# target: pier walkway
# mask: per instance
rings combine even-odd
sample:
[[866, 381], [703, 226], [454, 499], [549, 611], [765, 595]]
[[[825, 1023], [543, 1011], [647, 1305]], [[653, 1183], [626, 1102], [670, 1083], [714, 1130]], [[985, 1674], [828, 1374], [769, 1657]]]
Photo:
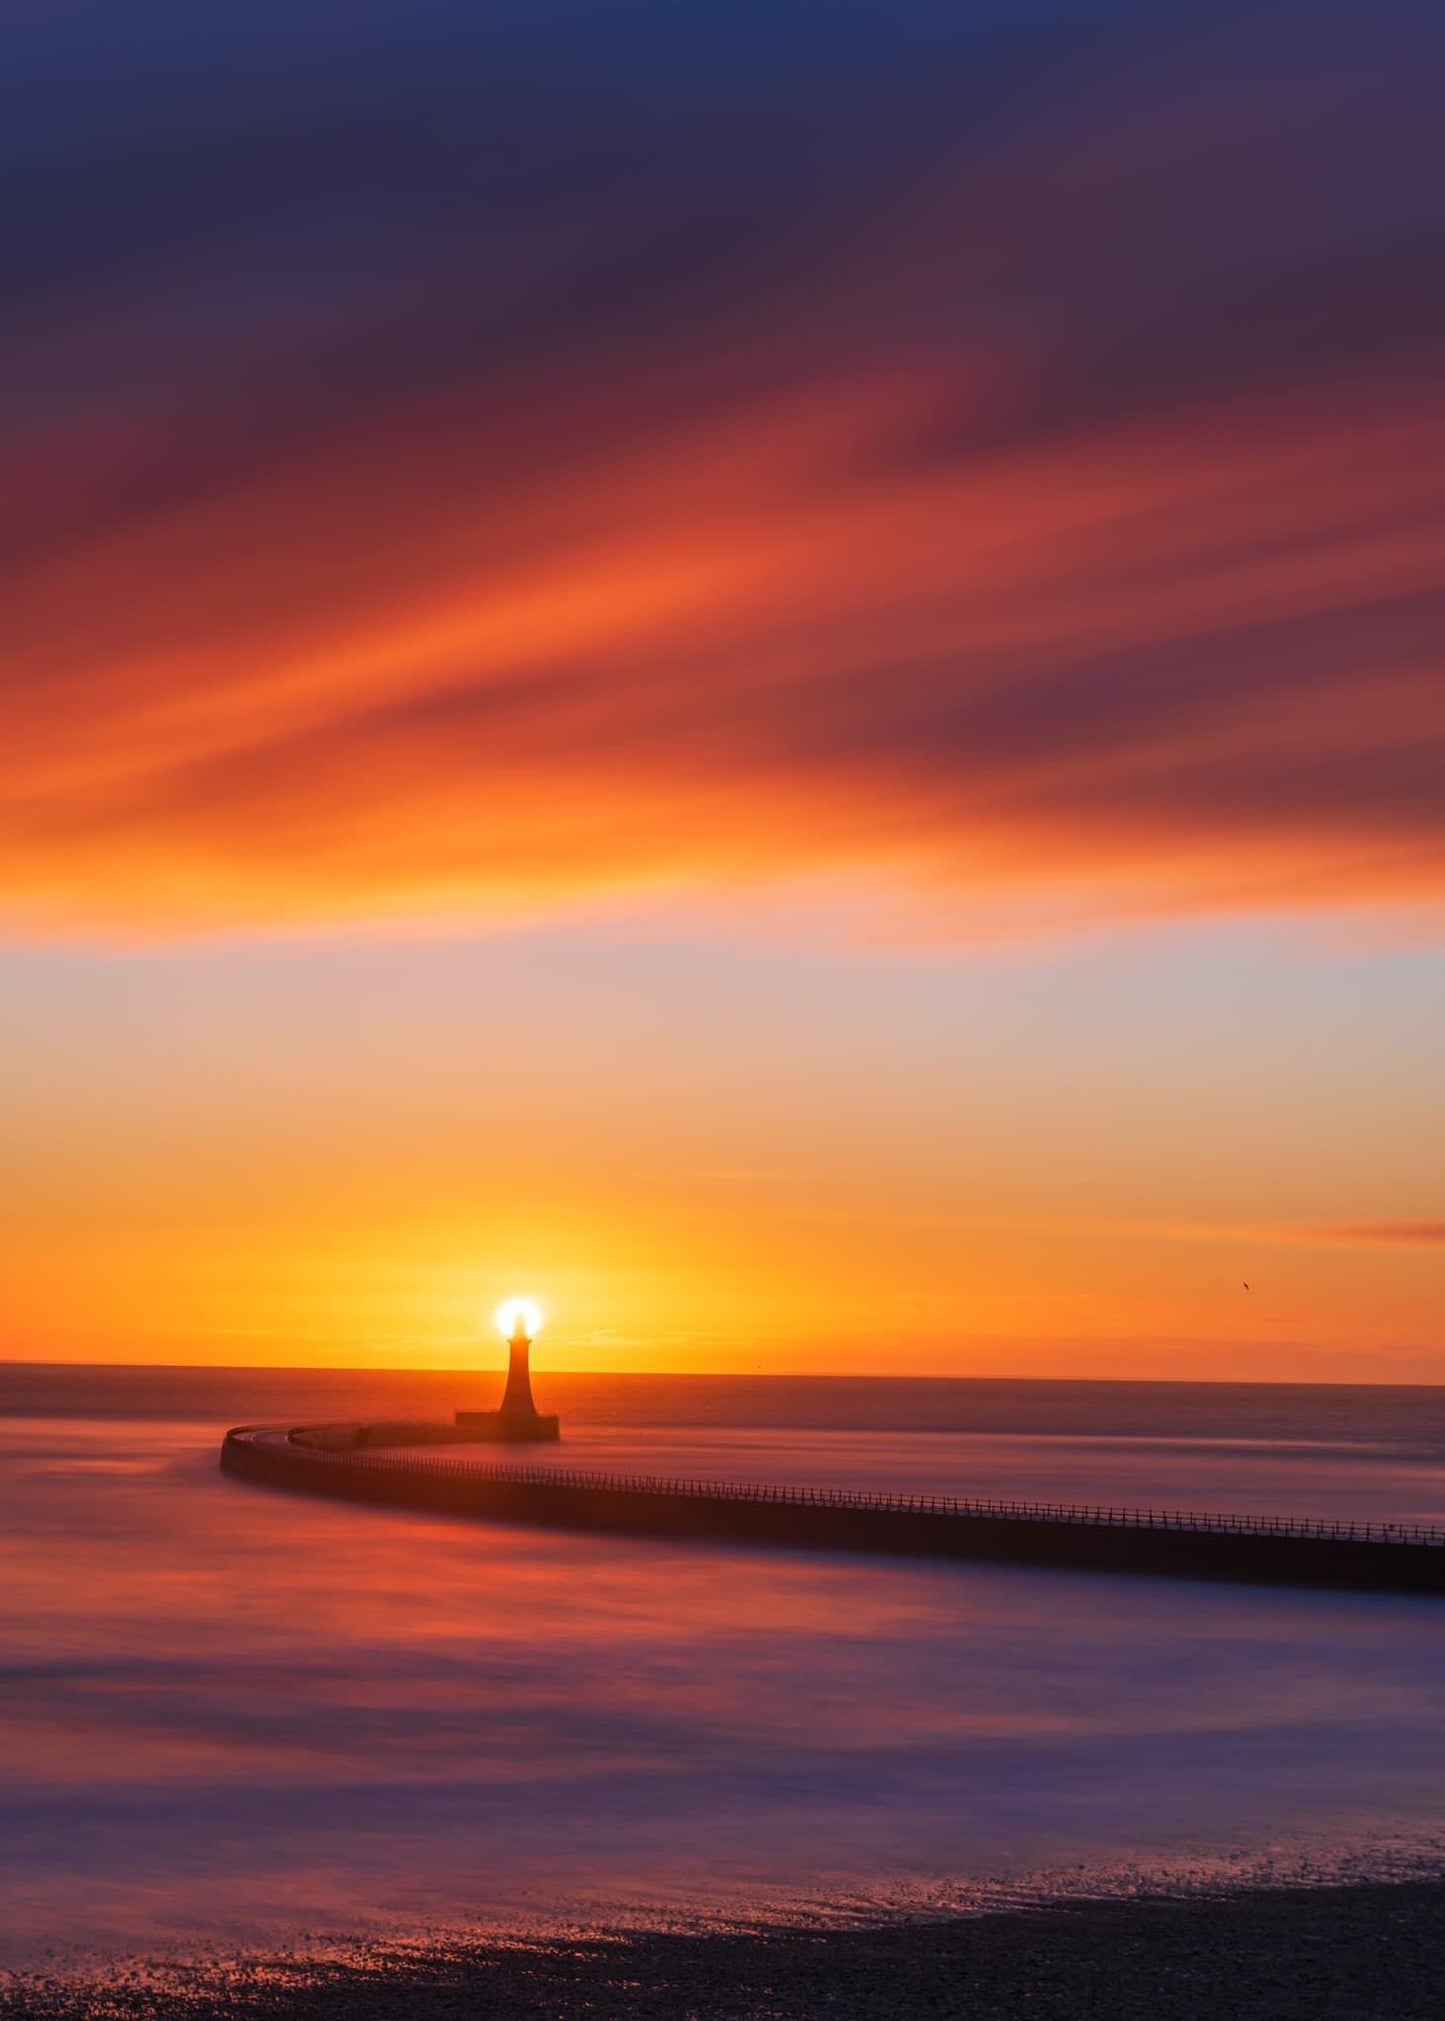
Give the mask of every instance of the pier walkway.
[[225, 1435], [220, 1466], [234, 1476], [282, 1488], [480, 1519], [653, 1537], [1001, 1562], [1170, 1576], [1445, 1595], [1445, 1529], [1435, 1527], [916, 1494], [659, 1477], [482, 1460], [437, 1426], [438, 1450], [426, 1450], [425, 1427], [409, 1427], [414, 1437], [394, 1450], [361, 1445], [362, 1427], [238, 1427]]

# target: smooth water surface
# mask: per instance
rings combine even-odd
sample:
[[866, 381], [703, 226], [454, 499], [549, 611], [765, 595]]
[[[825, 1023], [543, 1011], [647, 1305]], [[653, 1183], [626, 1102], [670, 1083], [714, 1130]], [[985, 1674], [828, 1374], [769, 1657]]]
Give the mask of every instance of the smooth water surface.
[[[1437, 1847], [1445, 1831], [1445, 1604], [1030, 1571], [807, 1556], [530, 1532], [281, 1496], [220, 1477], [216, 1441], [228, 1420], [387, 1413], [477, 1401], [447, 1378], [13, 1370], [0, 1375], [5, 1642], [0, 1710], [0, 1963], [103, 1946], [155, 1950], [403, 1926], [807, 1909], [957, 1899], [994, 1884], [1114, 1885], [1130, 1874], [1228, 1861], [1321, 1871]], [[1445, 1394], [1059, 1384], [799, 1383], [573, 1378], [547, 1384], [568, 1436], [554, 1461], [643, 1471], [1445, 1522]]]

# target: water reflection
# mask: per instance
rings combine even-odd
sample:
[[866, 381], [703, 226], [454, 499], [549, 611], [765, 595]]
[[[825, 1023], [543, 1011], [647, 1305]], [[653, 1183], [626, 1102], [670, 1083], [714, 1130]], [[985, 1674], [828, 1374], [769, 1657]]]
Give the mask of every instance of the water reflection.
[[[143, 1943], [417, 1917], [514, 1919], [544, 1902], [730, 1904], [903, 1888], [1078, 1862], [1145, 1860], [1196, 1847], [1263, 1847], [1299, 1833], [1328, 1847], [1386, 1834], [1428, 1840], [1444, 1800], [1445, 1610], [1423, 1601], [1193, 1587], [1012, 1570], [855, 1561], [530, 1533], [276, 1496], [219, 1477], [211, 1423], [11, 1419], [0, 1437], [0, 1516], [7, 1534], [5, 1687], [0, 1708], [0, 1936], [11, 1957], [96, 1938]], [[563, 1460], [656, 1471], [1436, 1519], [1445, 1511], [1434, 1457], [1350, 1448], [919, 1433], [903, 1440], [843, 1429], [808, 1435], [716, 1428], [574, 1431]]]

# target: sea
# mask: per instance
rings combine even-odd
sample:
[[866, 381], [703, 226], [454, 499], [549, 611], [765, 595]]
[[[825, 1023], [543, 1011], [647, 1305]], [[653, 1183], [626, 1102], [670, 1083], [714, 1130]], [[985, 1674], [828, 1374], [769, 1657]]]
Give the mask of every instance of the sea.
[[[430, 1416], [495, 1404], [496, 1376], [283, 1370], [77, 1368], [0, 1364], [0, 1970], [22, 1973], [101, 1961], [302, 1953], [440, 1935], [920, 1916], [1057, 1897], [1445, 1871], [1445, 1602], [548, 1533], [312, 1500], [232, 1481], [217, 1471], [220, 1434], [230, 1424]], [[546, 1375], [538, 1404], [562, 1414], [564, 1441], [543, 1465], [1250, 1513], [1445, 1523], [1445, 1389], [941, 1380]]]

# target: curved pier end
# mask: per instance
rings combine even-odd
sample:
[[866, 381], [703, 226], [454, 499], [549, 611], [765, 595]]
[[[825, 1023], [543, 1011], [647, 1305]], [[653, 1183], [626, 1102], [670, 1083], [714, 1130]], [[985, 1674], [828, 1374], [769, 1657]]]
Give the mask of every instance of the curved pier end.
[[515, 1301], [516, 1314], [508, 1335], [509, 1359], [505, 1389], [499, 1409], [488, 1411], [456, 1411], [454, 1423], [409, 1420], [340, 1425], [327, 1424], [295, 1427], [286, 1434], [289, 1444], [314, 1450], [354, 1452], [371, 1448], [414, 1448], [449, 1445], [558, 1443], [560, 1436], [559, 1416], [537, 1412], [531, 1391], [529, 1361], [532, 1333], [541, 1316], [527, 1301]]
[[649, 1538], [1003, 1563], [1021, 1566], [1445, 1597], [1445, 1529], [1014, 1502], [654, 1478], [472, 1459], [459, 1452], [405, 1450], [475, 1443], [466, 1428], [440, 1425], [239, 1427], [226, 1434], [219, 1459], [223, 1471], [249, 1481], [302, 1492], [489, 1521]]
[[360, 1423], [301, 1425], [285, 1432], [288, 1443], [298, 1447], [327, 1452], [345, 1452], [453, 1447], [500, 1443], [511, 1444], [556, 1443], [560, 1438], [559, 1418], [533, 1412], [529, 1418], [502, 1410], [487, 1412], [458, 1412], [454, 1423], [409, 1420]]

